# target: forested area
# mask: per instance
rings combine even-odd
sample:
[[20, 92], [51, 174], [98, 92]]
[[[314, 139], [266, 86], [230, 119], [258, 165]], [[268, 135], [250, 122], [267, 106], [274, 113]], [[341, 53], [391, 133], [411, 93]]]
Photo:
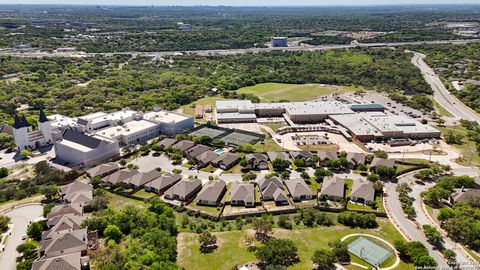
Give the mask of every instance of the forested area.
[[[442, 22], [470, 20], [478, 17], [480, 10], [477, 6], [464, 6], [424, 7], [413, 9], [406, 6], [386, 7], [265, 7], [254, 8], [222, 7], [114, 7], [89, 6], [77, 7], [12, 6], [0, 11], [0, 47], [10, 47], [23, 44], [50, 50], [60, 47], [74, 46], [88, 52], [110, 52], [183, 50], [262, 47], [272, 36], [313, 37], [318, 33], [326, 30], [347, 31], [368, 31], [395, 32], [390, 34], [363, 41], [371, 42], [449, 39], [458, 38], [452, 31], [443, 27]], [[317, 38], [310, 44], [323, 44], [335, 41], [330, 38]], [[177, 22], [189, 23], [192, 29], [182, 30], [177, 28]]]
[[[172, 57], [171, 61], [153, 60], [149, 58], [131, 58], [123, 68], [118, 68], [119, 64], [127, 61], [128, 56], [102, 57], [79, 59], [64, 58], [22, 59], [4, 57], [0, 59], [2, 75], [8, 72], [20, 73], [17, 82], [0, 82], [0, 122], [13, 123], [12, 115], [19, 104], [28, 103], [32, 109], [26, 113], [32, 115], [26, 118], [35, 125], [37, 109], [44, 108], [48, 114], [59, 113], [71, 116], [76, 116], [98, 111], [112, 111], [127, 107], [138, 110], [148, 110], [156, 106], [171, 110], [207, 95], [221, 94], [226, 95], [241, 87], [267, 82], [296, 83], [317, 83], [347, 85], [360, 85], [367, 89], [383, 91], [399, 91], [408, 95], [430, 93], [430, 89], [421, 76], [419, 72], [410, 62], [410, 55], [399, 51], [379, 49], [355, 49], [357, 50], [317, 52], [273, 52], [269, 53], [203, 57], [193, 55]], [[77, 83], [91, 82], [86, 86], [78, 86]], [[215, 93], [210, 91], [214, 86], [218, 89]]]

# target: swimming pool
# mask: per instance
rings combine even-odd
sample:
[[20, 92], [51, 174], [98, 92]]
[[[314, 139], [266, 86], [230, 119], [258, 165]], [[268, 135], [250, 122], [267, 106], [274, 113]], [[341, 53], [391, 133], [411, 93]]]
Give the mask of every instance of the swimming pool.
[[225, 152], [225, 150], [223, 149], [218, 149], [214, 151], [218, 154], [221, 154]]

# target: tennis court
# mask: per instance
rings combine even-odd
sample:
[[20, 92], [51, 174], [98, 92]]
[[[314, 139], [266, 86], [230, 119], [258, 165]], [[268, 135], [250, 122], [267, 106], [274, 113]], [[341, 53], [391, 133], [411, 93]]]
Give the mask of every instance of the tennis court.
[[348, 251], [354, 255], [364, 260], [370, 264], [374, 266], [379, 266], [391, 256], [394, 254], [385, 248], [373, 242], [366, 238], [361, 236], [348, 245]]
[[248, 143], [249, 144], [254, 144], [258, 142], [258, 141], [262, 139], [261, 135], [257, 135], [243, 133], [236, 131], [235, 131], [219, 139], [230, 145], [243, 145]]
[[188, 134], [198, 137], [207, 136], [211, 138], [215, 138], [227, 132], [224, 130], [212, 128], [205, 126], [204, 126], [195, 130]]

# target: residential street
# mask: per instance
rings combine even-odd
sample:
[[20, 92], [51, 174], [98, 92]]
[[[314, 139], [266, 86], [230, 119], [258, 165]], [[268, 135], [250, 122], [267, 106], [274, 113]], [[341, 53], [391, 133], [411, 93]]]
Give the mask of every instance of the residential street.
[[13, 229], [11, 234], [7, 239], [5, 248], [4, 252], [0, 253], [0, 263], [1, 269], [10, 270], [14, 270], [16, 267], [16, 259], [19, 255], [15, 248], [23, 242], [22, 235], [25, 233], [28, 226], [32, 221], [42, 218], [43, 212], [43, 207], [38, 204], [29, 204], [31, 205], [20, 206], [6, 213], [7, 216], [11, 218], [11, 222], [13, 223]]

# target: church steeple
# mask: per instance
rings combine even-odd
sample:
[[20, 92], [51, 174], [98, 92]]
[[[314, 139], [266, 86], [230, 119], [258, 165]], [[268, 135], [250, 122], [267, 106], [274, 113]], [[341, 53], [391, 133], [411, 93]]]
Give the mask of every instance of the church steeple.
[[31, 126], [28, 122], [25, 116], [22, 116], [21, 122], [22, 120], [22, 125], [25, 127], [30, 127]]
[[13, 128], [14, 127], [16, 129], [22, 128], [23, 126], [22, 122], [19, 116], [17, 115], [19, 114], [15, 114], [14, 117], [15, 119]]
[[43, 110], [44, 109], [41, 109], [39, 115], [39, 122], [42, 123], [47, 122], [49, 121], [46, 116]]

